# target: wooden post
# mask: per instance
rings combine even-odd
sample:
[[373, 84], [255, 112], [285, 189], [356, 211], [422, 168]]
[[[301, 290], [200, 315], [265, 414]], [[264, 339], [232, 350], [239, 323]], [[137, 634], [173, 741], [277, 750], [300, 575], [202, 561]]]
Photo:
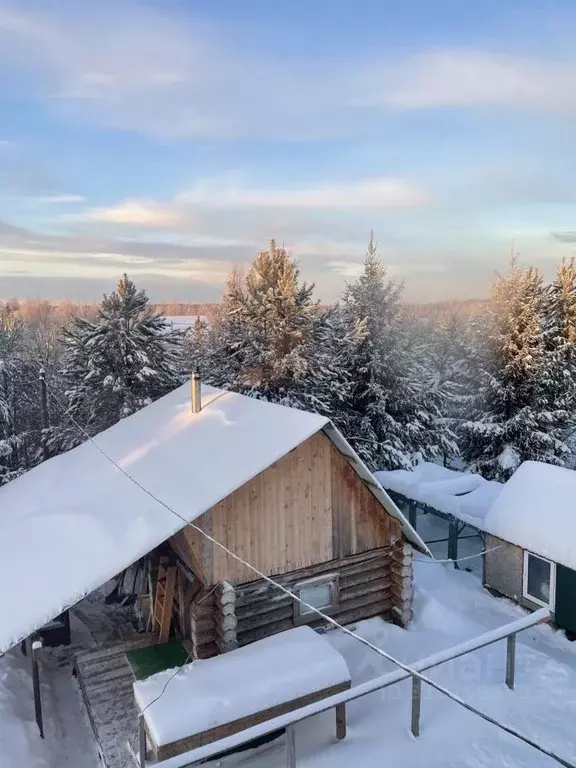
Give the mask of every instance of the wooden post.
[[418, 508], [416, 503], [412, 501], [408, 501], [408, 514], [409, 522], [412, 527], [416, 532], [417, 529], [417, 524]]
[[[449, 521], [448, 551], [448, 559], [455, 561], [458, 559], [458, 533], [459, 523], [455, 518], [451, 517]], [[456, 568], [458, 567], [456, 562], [454, 564]]]
[[31, 661], [35, 718], [41, 738], [44, 739], [44, 734], [42, 708], [41, 693], [37, 652], [42, 646], [41, 640], [37, 640], [33, 642], [29, 637], [26, 642], [27, 646], [27, 655]]
[[294, 725], [288, 725], [286, 728], [287, 761], [287, 768], [296, 768], [296, 752], [295, 729]]
[[45, 372], [42, 367], [39, 372], [40, 390], [40, 397], [41, 419], [42, 428], [41, 437], [41, 443], [42, 459], [45, 460], [48, 458], [47, 433], [49, 426], [49, 416], [47, 392], [45, 377]]
[[145, 724], [144, 719], [144, 715], [140, 713], [139, 718], [139, 768], [146, 768], [146, 758], [147, 744]]
[[342, 740], [346, 738], [347, 727], [346, 722], [346, 703], [336, 704], [335, 710], [336, 720], [336, 735], [338, 740]]
[[237, 636], [237, 619], [235, 613], [236, 594], [233, 586], [225, 581], [221, 581], [216, 587], [214, 591], [214, 619], [216, 630], [216, 644], [220, 652], [223, 653], [234, 650], [238, 647]]
[[512, 634], [507, 637], [506, 667], [506, 685], [513, 691], [515, 682], [515, 666], [516, 644], [516, 634]]
[[413, 736], [418, 737], [420, 733], [420, 722], [421, 700], [421, 678], [414, 676], [412, 678], [412, 698], [411, 721], [411, 729]]

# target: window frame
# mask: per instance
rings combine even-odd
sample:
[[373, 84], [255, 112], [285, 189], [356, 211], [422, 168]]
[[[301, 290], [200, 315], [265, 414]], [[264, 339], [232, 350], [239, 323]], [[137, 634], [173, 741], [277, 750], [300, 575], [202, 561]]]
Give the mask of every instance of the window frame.
[[[522, 588], [523, 597], [536, 604], [554, 611], [556, 595], [556, 563], [542, 556], [536, 554], [524, 549], [523, 556], [523, 590]], [[549, 602], [545, 602], [538, 598], [531, 595], [528, 591], [528, 580], [529, 560], [530, 556], [549, 564], [550, 568], [550, 593]]]
[[[338, 608], [340, 595], [338, 574], [333, 573], [302, 580], [295, 583], [292, 589], [297, 596], [304, 600], [300, 593], [303, 589], [329, 585], [331, 589], [331, 601], [329, 605], [317, 609], [328, 615]], [[297, 600], [293, 600], [294, 612], [294, 619], [296, 623], [303, 623], [317, 620], [320, 618], [316, 612], [311, 610], [304, 613], [301, 612], [301, 603]]]

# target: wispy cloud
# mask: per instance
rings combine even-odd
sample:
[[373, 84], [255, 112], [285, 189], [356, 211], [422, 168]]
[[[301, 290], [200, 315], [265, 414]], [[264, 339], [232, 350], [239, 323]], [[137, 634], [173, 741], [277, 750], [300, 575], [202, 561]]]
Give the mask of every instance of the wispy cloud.
[[311, 210], [330, 210], [360, 208], [407, 208], [416, 207], [426, 204], [430, 199], [426, 191], [416, 185], [401, 179], [376, 178], [326, 184], [304, 188], [284, 189], [234, 188], [210, 184], [200, 184], [179, 194], [176, 198], [177, 202], [189, 205], [208, 205], [221, 208], [297, 208]]
[[210, 228], [216, 220], [225, 228], [234, 221], [234, 216], [247, 212], [257, 217], [263, 235], [277, 219], [277, 215], [285, 213], [298, 217], [308, 217], [323, 213], [348, 212], [356, 210], [376, 212], [421, 207], [431, 202], [430, 195], [421, 187], [405, 180], [380, 178], [343, 182], [298, 188], [282, 189], [230, 185], [217, 179], [201, 181], [189, 188], [179, 192], [168, 202], [149, 200], [124, 200], [106, 207], [94, 207], [61, 217], [64, 221], [82, 223], [97, 223], [138, 228], [201, 232], [205, 224]]
[[236, 137], [260, 137], [288, 139], [370, 135], [378, 134], [378, 120], [369, 119], [388, 111], [487, 105], [559, 113], [576, 111], [576, 60], [534, 59], [470, 49], [447, 49], [406, 55], [394, 54], [345, 60], [272, 59], [219, 42], [216, 31], [144, 6], [131, 15], [125, 5], [102, 3], [95, 13], [83, 8], [59, 17], [24, 13], [13, 5], [0, 8], [0, 65], [26, 73], [28, 85], [47, 106], [104, 125], [166, 137], [222, 139]]
[[366, 73], [372, 95], [364, 103], [395, 109], [426, 109], [442, 107], [470, 107], [486, 105], [543, 110], [554, 112], [574, 112], [576, 108], [576, 61], [541, 60], [491, 53], [482, 50], [450, 49], [419, 54], [401, 62], [392, 72], [385, 67], [379, 71], [375, 69], [372, 74]]
[[86, 200], [85, 196], [74, 194], [58, 194], [54, 195], [41, 196], [36, 198], [40, 203], [55, 204], [73, 204], [85, 202]]
[[118, 225], [124, 225], [156, 229], [173, 228], [182, 223], [182, 214], [177, 210], [172, 208], [168, 205], [149, 200], [127, 200], [105, 207], [93, 207], [78, 213], [64, 217], [69, 221], [76, 221], [97, 222]]

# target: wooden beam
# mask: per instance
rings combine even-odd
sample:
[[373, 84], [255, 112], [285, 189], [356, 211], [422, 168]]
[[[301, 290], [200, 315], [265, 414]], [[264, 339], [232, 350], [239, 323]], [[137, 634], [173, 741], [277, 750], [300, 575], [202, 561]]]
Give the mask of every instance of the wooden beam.
[[336, 735], [338, 740], [342, 740], [346, 738], [347, 729], [346, 718], [346, 706], [345, 702], [340, 704], [336, 705], [335, 709], [336, 721]]
[[506, 669], [506, 684], [510, 690], [514, 690], [515, 680], [515, 665], [516, 643], [516, 634], [512, 634], [507, 637]]
[[33, 690], [35, 717], [41, 738], [44, 739], [44, 732], [42, 706], [41, 691], [39, 675], [39, 667], [37, 655], [43, 643], [39, 640], [33, 640], [29, 637], [27, 641], [28, 649], [28, 653], [31, 663], [32, 670]]
[[[170, 633], [175, 592], [176, 582], [176, 566], [168, 565], [166, 571], [166, 580], [163, 587], [164, 593], [159, 600], [160, 604], [160, 615], [155, 614], [157, 620], [159, 624], [159, 644], [168, 642]], [[157, 585], [157, 589], [162, 586], [160, 582]]]
[[295, 727], [290, 725], [286, 729], [286, 762], [287, 768], [296, 768], [296, 748], [295, 731]]
[[146, 768], [147, 746], [147, 737], [145, 725], [144, 716], [141, 714], [139, 718], [139, 768]]
[[225, 724], [210, 729], [168, 744], [156, 745], [148, 732], [154, 754], [159, 762], [189, 751], [196, 748], [222, 739], [256, 725], [279, 716], [293, 711], [326, 698], [350, 689], [350, 682], [344, 682], [292, 700]]
[[411, 719], [411, 730], [414, 737], [418, 737], [420, 733], [420, 723], [421, 701], [421, 686], [422, 682], [420, 677], [412, 676], [412, 696]]

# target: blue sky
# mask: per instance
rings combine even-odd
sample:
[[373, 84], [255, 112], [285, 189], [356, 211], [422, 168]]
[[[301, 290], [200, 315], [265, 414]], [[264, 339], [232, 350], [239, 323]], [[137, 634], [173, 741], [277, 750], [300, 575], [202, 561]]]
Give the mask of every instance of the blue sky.
[[250, 261], [272, 236], [293, 249], [305, 278], [316, 282], [319, 297], [333, 300], [360, 268], [370, 228], [374, 230], [390, 273], [405, 280], [407, 299], [422, 300], [485, 295], [494, 269], [504, 269], [513, 240], [522, 257], [550, 274], [560, 257], [572, 255], [576, 241], [576, 55], [573, 50], [576, 8], [572, 0], [488, 0], [471, 4], [459, 0], [341, 1], [209, 0], [0, 1], [0, 295], [96, 298], [126, 269], [155, 299], [215, 299], [232, 264]]

